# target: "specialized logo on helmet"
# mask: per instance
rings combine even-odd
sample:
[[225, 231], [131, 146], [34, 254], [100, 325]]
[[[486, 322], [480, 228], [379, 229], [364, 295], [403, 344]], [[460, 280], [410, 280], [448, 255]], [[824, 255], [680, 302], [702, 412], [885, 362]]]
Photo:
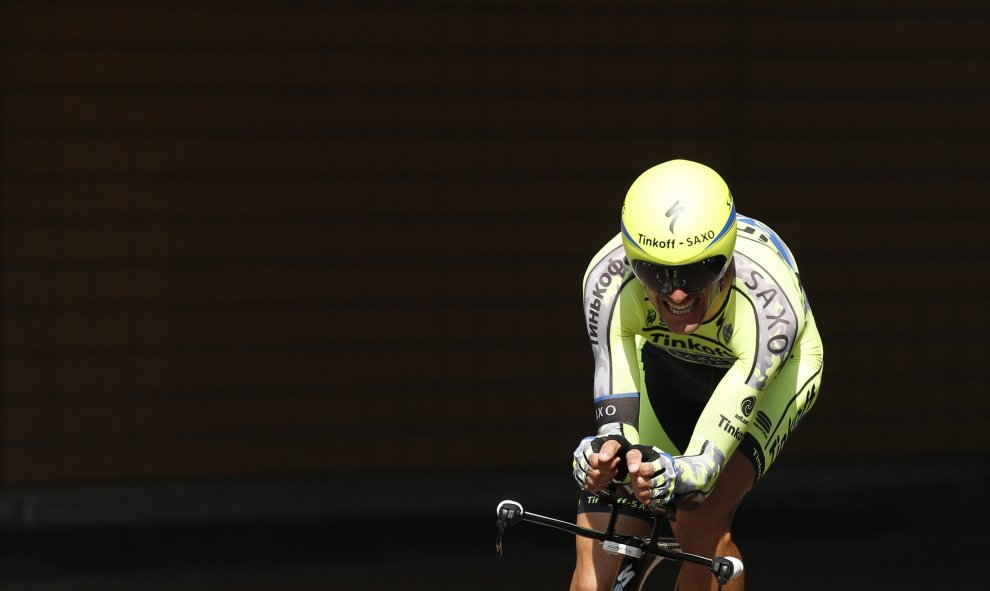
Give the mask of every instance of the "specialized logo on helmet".
[[674, 225], [677, 221], [679, 216], [683, 211], [684, 207], [680, 205], [678, 200], [665, 214], [666, 218], [671, 218], [671, 222], [669, 228], [670, 232], [674, 234]]

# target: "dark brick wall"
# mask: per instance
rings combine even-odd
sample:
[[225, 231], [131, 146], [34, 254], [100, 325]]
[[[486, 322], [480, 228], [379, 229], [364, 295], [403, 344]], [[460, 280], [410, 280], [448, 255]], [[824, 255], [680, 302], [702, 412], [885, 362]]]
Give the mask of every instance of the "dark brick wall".
[[796, 254], [826, 343], [826, 374], [821, 402], [787, 447], [793, 457], [863, 453], [881, 456], [989, 451], [983, 423], [989, 409], [979, 373], [985, 318], [990, 131], [990, 10], [977, 2], [831, 2], [827, 8], [782, 1], [594, 2], [589, 0], [456, 2], [4, 1], [0, 3], [0, 193], [2, 221], [0, 480], [8, 484], [154, 480], [169, 478], [319, 474], [370, 467], [453, 470], [485, 465], [566, 466], [574, 442], [591, 428], [591, 356], [583, 333], [579, 283], [588, 259], [614, 233], [624, 189], [643, 169], [682, 156], [706, 162], [725, 174], [744, 212], [775, 226]]

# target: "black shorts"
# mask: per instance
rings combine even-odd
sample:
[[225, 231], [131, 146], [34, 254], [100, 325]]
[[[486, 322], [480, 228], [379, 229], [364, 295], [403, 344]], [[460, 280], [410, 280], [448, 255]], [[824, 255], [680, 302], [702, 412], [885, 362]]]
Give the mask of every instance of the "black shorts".
[[[651, 520], [651, 514], [647, 507], [637, 500], [632, 493], [627, 493], [618, 497], [615, 502], [619, 507], [619, 513], [647, 521]], [[610, 512], [610, 506], [597, 495], [592, 492], [584, 490], [579, 492], [578, 503], [578, 513], [601, 512]]]

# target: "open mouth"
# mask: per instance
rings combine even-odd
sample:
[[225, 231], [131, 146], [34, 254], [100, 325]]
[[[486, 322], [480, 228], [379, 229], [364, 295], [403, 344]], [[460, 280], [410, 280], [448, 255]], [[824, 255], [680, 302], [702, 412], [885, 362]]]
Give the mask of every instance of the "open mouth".
[[666, 300], [663, 302], [668, 311], [675, 316], [684, 316], [689, 314], [694, 311], [695, 308], [698, 304], [701, 298], [699, 297], [694, 297], [680, 305], [676, 305]]

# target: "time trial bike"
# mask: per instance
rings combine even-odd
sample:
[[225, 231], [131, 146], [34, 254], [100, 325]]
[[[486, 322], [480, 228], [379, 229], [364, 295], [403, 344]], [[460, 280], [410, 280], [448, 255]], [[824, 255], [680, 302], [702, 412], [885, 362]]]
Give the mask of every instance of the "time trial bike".
[[652, 532], [649, 537], [623, 535], [616, 532], [620, 504], [614, 490], [597, 495], [610, 506], [610, 518], [605, 531], [586, 528], [573, 523], [525, 511], [521, 504], [512, 500], [503, 500], [497, 507], [496, 549], [499, 556], [503, 555], [503, 538], [506, 529], [521, 522], [528, 522], [564, 531], [576, 535], [600, 541], [605, 552], [621, 558], [611, 590], [615, 591], [676, 590], [680, 563], [687, 562], [703, 565], [710, 570], [718, 583], [719, 590], [731, 579], [738, 577], [743, 571], [743, 563], [735, 557], [722, 557], [708, 558], [682, 551], [670, 527], [670, 522], [676, 519], [676, 506], [668, 505], [654, 512]]

